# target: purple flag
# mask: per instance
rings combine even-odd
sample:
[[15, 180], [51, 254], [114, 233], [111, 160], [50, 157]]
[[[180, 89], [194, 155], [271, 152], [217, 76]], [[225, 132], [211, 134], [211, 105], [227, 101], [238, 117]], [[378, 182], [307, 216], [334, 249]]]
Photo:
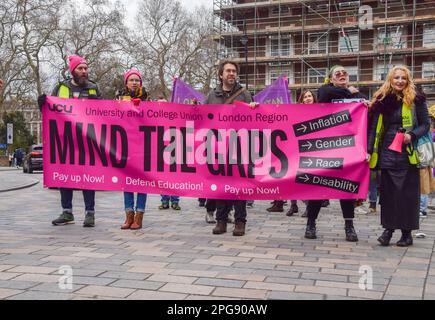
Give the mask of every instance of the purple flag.
[[253, 100], [261, 104], [291, 104], [290, 96], [288, 88], [288, 82], [287, 77], [281, 76], [270, 85], [266, 88], [261, 91], [253, 97]]
[[181, 80], [177, 78], [174, 78], [173, 85], [173, 89], [171, 98], [171, 102], [173, 102], [183, 104], [194, 104], [193, 102], [195, 99], [198, 103], [202, 103], [205, 101], [206, 97], [202, 94], [191, 87]]

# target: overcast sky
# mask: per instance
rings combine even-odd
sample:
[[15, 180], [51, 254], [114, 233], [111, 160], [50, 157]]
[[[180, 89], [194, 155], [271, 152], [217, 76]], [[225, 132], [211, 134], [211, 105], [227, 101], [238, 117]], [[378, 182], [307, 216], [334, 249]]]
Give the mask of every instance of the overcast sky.
[[[136, 9], [140, 0], [120, 0], [121, 4], [122, 2], [126, 8], [127, 23], [132, 23], [136, 14]], [[187, 9], [194, 9], [195, 7], [203, 5], [211, 10], [213, 7], [213, 0], [179, 0], [183, 6]]]

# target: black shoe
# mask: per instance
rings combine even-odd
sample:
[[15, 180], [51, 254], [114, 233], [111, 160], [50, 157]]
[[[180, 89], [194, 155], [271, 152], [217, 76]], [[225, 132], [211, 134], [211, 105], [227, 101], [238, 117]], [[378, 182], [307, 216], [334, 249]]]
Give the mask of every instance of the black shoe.
[[289, 209], [286, 214], [286, 216], [293, 216], [294, 213], [298, 213], [298, 206], [296, 205], [291, 205]]
[[346, 241], [353, 242], [357, 242], [358, 240], [358, 239], [357, 235], [353, 226], [347, 226], [345, 227]]
[[205, 202], [200, 201], [199, 203], [199, 207], [205, 207]]
[[328, 207], [330, 204], [329, 200], [322, 200], [321, 207]]
[[68, 211], [63, 211], [58, 218], [52, 221], [52, 224], [56, 226], [60, 226], [70, 224], [74, 224], [74, 217], [72, 213]]
[[377, 239], [381, 246], [388, 246], [392, 237], [394, 230], [389, 229], [385, 229], [380, 237]]
[[404, 232], [402, 230], [402, 235], [400, 239], [396, 244], [397, 246], [402, 247], [406, 247], [412, 245], [413, 243], [412, 235], [410, 231]]
[[305, 233], [305, 238], [310, 239], [315, 239], [317, 238], [316, 233], [316, 229], [315, 225], [307, 225]]
[[159, 207], [158, 206], [159, 210], [164, 210], [169, 209], [169, 203], [163, 202], [162, 203]]
[[87, 211], [85, 214], [85, 218], [84, 220], [83, 227], [95, 227], [95, 216], [94, 212], [90, 211]]

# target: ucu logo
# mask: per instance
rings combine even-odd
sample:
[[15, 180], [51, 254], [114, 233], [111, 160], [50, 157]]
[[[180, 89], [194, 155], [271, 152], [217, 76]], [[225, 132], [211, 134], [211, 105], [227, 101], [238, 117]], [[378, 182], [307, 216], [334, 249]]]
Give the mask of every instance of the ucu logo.
[[48, 109], [51, 111], [59, 112], [72, 113], [72, 109], [73, 107], [71, 104], [70, 106], [59, 104], [48, 104]]

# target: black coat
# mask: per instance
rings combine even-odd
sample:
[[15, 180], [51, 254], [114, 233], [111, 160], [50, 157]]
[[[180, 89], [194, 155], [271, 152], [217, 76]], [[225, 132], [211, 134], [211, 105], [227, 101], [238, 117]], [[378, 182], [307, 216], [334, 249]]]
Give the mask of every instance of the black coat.
[[[54, 96], [58, 96], [59, 94], [59, 90], [61, 85], [64, 85], [70, 89], [70, 98], [74, 97], [73, 96], [73, 88], [78, 89], [80, 90], [80, 94], [79, 98], [90, 99], [102, 99], [102, 95], [100, 90], [97, 84], [90, 80], [88, 80], [87, 84], [79, 87], [74, 85], [72, 82], [72, 79], [67, 79], [57, 84], [53, 91], [51, 95]], [[96, 93], [96, 95], [90, 95], [89, 92], [90, 89], [95, 89]]]
[[327, 84], [322, 86], [318, 89], [317, 98], [318, 102], [321, 103], [330, 103], [335, 99], [357, 99], [355, 98], [367, 99], [367, 97], [359, 92], [353, 94], [346, 88], [337, 87], [332, 84]]
[[[405, 145], [403, 145], [402, 152], [400, 153], [388, 149], [394, 139], [399, 128], [402, 127], [402, 99], [398, 100], [396, 94], [388, 94], [383, 100], [379, 100], [375, 102], [371, 109], [371, 114], [368, 132], [368, 153], [372, 155], [376, 133], [376, 128], [378, 121], [379, 115], [383, 114], [384, 133], [380, 139], [378, 167], [381, 169], [407, 169], [410, 165]], [[412, 130], [408, 133], [411, 135], [413, 143], [429, 131], [430, 123], [426, 101], [425, 97], [421, 95], [417, 95], [415, 99], [412, 113], [414, 125]]]

